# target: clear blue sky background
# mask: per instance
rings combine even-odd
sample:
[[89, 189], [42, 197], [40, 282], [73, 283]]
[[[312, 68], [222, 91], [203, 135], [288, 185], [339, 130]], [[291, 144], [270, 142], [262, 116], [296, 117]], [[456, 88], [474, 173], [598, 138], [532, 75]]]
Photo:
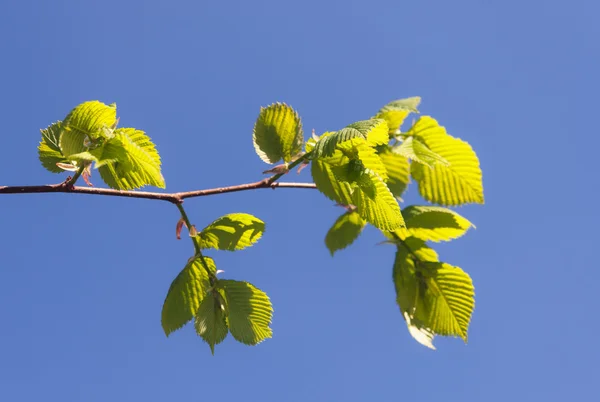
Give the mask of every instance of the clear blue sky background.
[[[227, 212], [249, 212], [267, 221], [267, 233], [255, 247], [238, 253], [211, 252], [226, 277], [250, 281], [268, 293], [275, 305], [274, 338], [252, 348], [237, 343], [230, 337], [217, 348], [214, 358], [190, 325], [167, 339], [160, 326], [160, 312], [167, 288], [192, 253], [191, 243], [174, 239], [178, 210], [171, 204], [141, 200], [44, 194], [0, 196], [0, 401], [163, 401], [167, 400], [354, 401], [422, 401], [591, 400], [597, 392], [599, 349], [597, 245], [598, 209], [598, 107], [600, 51], [599, 5], [593, 1], [440, 1], [259, 1], [215, 2], [193, 1], [4, 1], [0, 7], [0, 100], [4, 149], [0, 164], [0, 185], [55, 183], [65, 178], [45, 171], [37, 161], [38, 130], [65, 116], [78, 103], [92, 99], [117, 103], [122, 125], [144, 129], [159, 146], [168, 190], [179, 191], [256, 181], [266, 166], [254, 153], [250, 135], [260, 107], [276, 101], [288, 102], [300, 112], [308, 136], [312, 127], [321, 133], [373, 115], [385, 102], [408, 96], [422, 95], [422, 113], [434, 116], [454, 135], [471, 142], [481, 159], [487, 204], [459, 208], [478, 227], [462, 239], [436, 247], [444, 260], [468, 270], [476, 284], [477, 302], [467, 347], [458, 339], [437, 339], [435, 353], [412, 340], [395, 303], [391, 274], [394, 248], [374, 245], [383, 237], [370, 227], [353, 247], [330, 258], [322, 239], [341, 211], [319, 193], [308, 190], [255, 191], [186, 201], [192, 220], [200, 227]], [[412, 184], [406, 203], [421, 203]], [[311, 180], [306, 171], [285, 180]]]

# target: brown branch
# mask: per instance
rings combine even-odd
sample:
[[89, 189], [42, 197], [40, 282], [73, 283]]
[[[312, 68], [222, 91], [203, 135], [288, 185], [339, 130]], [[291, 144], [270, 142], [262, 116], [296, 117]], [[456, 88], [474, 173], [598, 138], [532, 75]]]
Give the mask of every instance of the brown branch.
[[123, 191], [110, 189], [83, 187], [69, 185], [69, 178], [66, 182], [50, 185], [26, 186], [0, 186], [0, 194], [20, 194], [43, 193], [64, 193], [87, 194], [111, 196], [150, 199], [167, 201], [176, 204], [181, 204], [185, 198], [199, 197], [226, 193], [266, 188], [302, 188], [313, 189], [317, 186], [312, 183], [292, 183], [270, 182], [270, 179], [266, 179], [256, 182], [224, 187], [184, 192], [170, 193], [165, 193], [138, 191]]

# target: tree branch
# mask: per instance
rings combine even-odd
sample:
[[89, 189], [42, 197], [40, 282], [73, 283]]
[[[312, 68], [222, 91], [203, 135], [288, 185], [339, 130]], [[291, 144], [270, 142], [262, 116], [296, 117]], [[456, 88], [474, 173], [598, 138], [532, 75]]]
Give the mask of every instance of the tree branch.
[[161, 200], [170, 202], [177, 205], [182, 203], [184, 199], [198, 197], [234, 192], [267, 188], [300, 188], [315, 189], [316, 185], [312, 183], [289, 183], [271, 182], [272, 178], [268, 178], [256, 182], [216, 188], [173, 193], [165, 193], [138, 191], [124, 191], [101, 188], [95, 188], [75, 186], [69, 185], [70, 177], [65, 182], [51, 185], [25, 186], [0, 186], [0, 194], [20, 194], [43, 193], [65, 193], [86, 194], [147, 199]]

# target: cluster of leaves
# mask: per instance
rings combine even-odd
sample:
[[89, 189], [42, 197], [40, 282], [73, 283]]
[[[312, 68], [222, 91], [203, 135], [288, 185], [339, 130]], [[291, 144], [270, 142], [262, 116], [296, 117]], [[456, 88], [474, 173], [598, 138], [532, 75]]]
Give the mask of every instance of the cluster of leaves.
[[91, 167], [94, 163], [104, 182], [113, 189], [124, 190], [137, 189], [146, 185], [151, 185], [165, 189], [165, 182], [161, 172], [161, 160], [154, 144], [144, 132], [133, 128], [118, 128], [116, 104], [107, 105], [97, 101], [89, 101], [81, 104], [72, 110], [65, 118], [42, 130], [42, 139], [38, 148], [39, 158], [43, 166], [52, 173], [61, 173], [66, 170], [79, 172], [91, 186], [88, 179], [91, 174]]
[[[472, 225], [468, 220], [446, 207], [472, 203], [484, 203], [482, 177], [477, 156], [467, 142], [451, 136], [432, 117], [422, 116], [404, 133], [400, 128], [410, 113], [418, 113], [419, 97], [393, 101], [385, 106], [371, 119], [356, 122], [338, 131], [314, 135], [305, 143], [300, 116], [290, 106], [278, 103], [261, 109], [254, 128], [253, 138], [255, 150], [261, 159], [268, 164], [283, 163], [267, 171], [277, 173], [273, 180], [300, 164], [300, 169], [310, 164], [312, 177], [319, 191], [345, 208], [346, 212], [339, 217], [326, 235], [325, 242], [332, 255], [353, 243], [368, 223], [378, 228], [397, 249], [393, 272], [398, 304], [412, 337], [432, 349], [434, 335], [459, 336], [466, 341], [468, 327], [474, 306], [474, 289], [470, 277], [462, 269], [440, 261], [436, 252], [426, 243], [452, 240], [463, 235]], [[196, 332], [212, 349], [230, 334], [239, 342], [253, 346], [271, 336], [272, 305], [267, 295], [250, 283], [219, 278], [215, 261], [202, 253], [207, 249], [235, 251], [251, 246], [261, 238], [266, 225], [259, 218], [243, 213], [230, 214], [219, 218], [199, 232], [189, 221], [182, 206], [178, 205], [182, 217], [177, 226], [177, 238], [185, 224], [196, 251], [169, 287], [162, 311], [162, 325], [167, 336], [194, 319]], [[41, 164], [51, 172], [75, 171], [89, 183], [92, 164], [109, 187], [120, 190], [132, 190], [148, 185], [165, 188], [160, 158], [154, 144], [144, 132], [133, 128], [117, 128], [116, 105], [92, 101], [77, 106], [65, 118], [42, 130], [42, 139], [38, 149]], [[424, 199], [440, 206], [408, 206], [402, 209], [398, 204], [412, 177], [418, 184], [419, 192]]]
[[[325, 242], [332, 255], [355, 241], [367, 223], [379, 229], [397, 249], [393, 272], [398, 304], [412, 336], [422, 344], [434, 349], [432, 341], [435, 335], [458, 336], [467, 342], [467, 332], [474, 305], [474, 287], [468, 274], [458, 267], [440, 261], [437, 254], [426, 242], [448, 241], [461, 236], [473, 225], [465, 218], [445, 207], [484, 202], [482, 176], [477, 156], [468, 143], [452, 136], [430, 116], [422, 116], [404, 133], [400, 128], [410, 113], [418, 113], [420, 98], [414, 97], [392, 102], [383, 107], [373, 118], [353, 123], [338, 131], [314, 135], [305, 144], [302, 152], [302, 125], [297, 113], [286, 104], [275, 104], [262, 109], [254, 130], [254, 146], [260, 158], [270, 164], [283, 160], [284, 171], [300, 163], [311, 165], [312, 178], [318, 189], [327, 197], [346, 208], [346, 212], [338, 218], [326, 236]], [[412, 177], [418, 184], [419, 192], [424, 199], [440, 206], [408, 206], [401, 210], [399, 202]]]
[[256, 345], [273, 334], [270, 326], [273, 310], [270, 300], [264, 292], [247, 282], [216, 278], [219, 272], [213, 259], [203, 255], [200, 250], [209, 249], [232, 251], [240, 250], [251, 246], [261, 238], [265, 228], [264, 222], [250, 214], [236, 213], [220, 217], [198, 233], [192, 226], [190, 233], [197, 251], [171, 284], [163, 306], [162, 317], [162, 326], [167, 335], [194, 319], [197, 334], [210, 345], [211, 350], [214, 355], [214, 346], [223, 341], [229, 332], [237, 341], [249, 345]]

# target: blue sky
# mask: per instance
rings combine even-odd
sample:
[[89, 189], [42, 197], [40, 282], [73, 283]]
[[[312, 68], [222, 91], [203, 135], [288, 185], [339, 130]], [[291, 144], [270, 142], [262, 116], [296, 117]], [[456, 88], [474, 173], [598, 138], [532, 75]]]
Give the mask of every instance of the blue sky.
[[[385, 103], [402, 97], [423, 96], [421, 111], [436, 118], [450, 133], [470, 142], [480, 157], [484, 178], [486, 205], [461, 207], [458, 211], [478, 226], [465, 237], [436, 247], [444, 260], [469, 271], [476, 285], [476, 306], [467, 347], [458, 339], [437, 339], [435, 353], [412, 341], [396, 304], [391, 277], [394, 248], [374, 245], [383, 237], [370, 227], [353, 247], [331, 258], [322, 239], [341, 211], [317, 192], [308, 190], [253, 191], [185, 201], [190, 218], [200, 227], [227, 212], [250, 212], [267, 222], [267, 233], [255, 247], [236, 253], [210, 252], [226, 277], [250, 281], [270, 295], [275, 307], [274, 338], [252, 348], [236, 343], [230, 336], [213, 355], [189, 325], [167, 339], [160, 326], [160, 311], [168, 286], [193, 252], [190, 242], [175, 240], [176, 208], [168, 203], [78, 195], [50, 194], [0, 197], [0, 320], [0, 401], [252, 400], [271, 401], [420, 401], [591, 400], [600, 352], [594, 335], [600, 328], [596, 310], [598, 209], [597, 124], [600, 6], [595, 2], [370, 1], [134, 2], [38, 1], [3, 2], [0, 8], [0, 106], [6, 147], [0, 162], [0, 185], [55, 183], [64, 178], [44, 171], [37, 159], [38, 130], [64, 117], [72, 107], [86, 100], [117, 102], [121, 125], [144, 129], [156, 143], [163, 160], [168, 191], [179, 191], [256, 181], [266, 166], [254, 153], [250, 136], [260, 107], [278, 101], [289, 103], [302, 115], [306, 138], [312, 128], [322, 133], [371, 116]], [[405, 204], [421, 203], [412, 183]], [[285, 180], [311, 180], [307, 172]]]

